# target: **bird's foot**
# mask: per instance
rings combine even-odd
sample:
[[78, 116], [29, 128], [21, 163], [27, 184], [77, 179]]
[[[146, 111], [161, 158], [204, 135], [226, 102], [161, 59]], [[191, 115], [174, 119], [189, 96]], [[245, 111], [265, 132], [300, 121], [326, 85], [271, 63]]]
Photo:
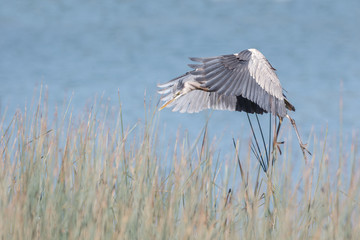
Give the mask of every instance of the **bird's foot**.
[[310, 156], [312, 155], [311, 152], [307, 149], [307, 145], [309, 144], [306, 144], [300, 143], [300, 146], [304, 154], [305, 154], [306, 151]]
[[282, 155], [282, 151], [281, 150], [280, 145], [284, 144], [284, 141], [280, 141], [282, 142], [277, 142], [275, 143], [278, 150], [280, 154], [281, 155]]

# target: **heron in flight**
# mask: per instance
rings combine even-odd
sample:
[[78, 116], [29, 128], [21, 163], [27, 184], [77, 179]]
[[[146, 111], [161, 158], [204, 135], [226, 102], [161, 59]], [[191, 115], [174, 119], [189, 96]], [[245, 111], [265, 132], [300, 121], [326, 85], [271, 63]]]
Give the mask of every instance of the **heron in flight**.
[[278, 134], [283, 118], [288, 117], [294, 128], [306, 161], [306, 147], [302, 142], [294, 120], [288, 115], [288, 111], [295, 111], [295, 107], [290, 103], [284, 94], [281, 85], [274, 68], [261, 52], [256, 49], [247, 49], [239, 53], [206, 58], [189, 58], [199, 64], [188, 64], [193, 70], [186, 73], [166, 83], [157, 85], [160, 89], [158, 92], [162, 95], [161, 100], [165, 102], [160, 108], [160, 110], [166, 107], [172, 107], [174, 111], [193, 113], [206, 109], [210, 109], [236, 111], [259, 114], [270, 113], [279, 118], [279, 124], [276, 133]]

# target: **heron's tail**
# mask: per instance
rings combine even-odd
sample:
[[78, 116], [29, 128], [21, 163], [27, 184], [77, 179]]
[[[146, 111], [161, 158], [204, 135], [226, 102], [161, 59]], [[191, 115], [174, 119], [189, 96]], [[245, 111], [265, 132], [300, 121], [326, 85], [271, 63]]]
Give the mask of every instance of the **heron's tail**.
[[295, 111], [295, 107], [285, 98], [284, 97], [285, 106], [288, 110], [293, 111]]

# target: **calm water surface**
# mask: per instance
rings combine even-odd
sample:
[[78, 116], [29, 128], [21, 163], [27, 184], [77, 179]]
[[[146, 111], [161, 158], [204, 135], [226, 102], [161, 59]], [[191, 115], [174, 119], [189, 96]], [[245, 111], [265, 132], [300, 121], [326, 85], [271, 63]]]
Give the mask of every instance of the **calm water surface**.
[[[125, 123], [131, 125], [144, 117], [144, 94], [155, 103], [158, 99], [155, 84], [167, 81], [189, 70], [187, 66], [189, 56], [202, 57], [233, 53], [249, 48], [256, 48], [262, 51], [276, 69], [288, 97], [298, 110], [292, 115], [296, 120], [305, 139], [313, 129], [318, 136], [324, 136], [325, 128], [329, 125], [329, 134], [336, 139], [340, 128], [340, 101], [343, 100], [343, 129], [345, 138], [351, 139], [353, 133], [358, 133], [360, 125], [360, 98], [358, 92], [360, 88], [360, 1], [355, 0], [341, 1], [300, 0], [286, 1], [253, 1], [217, 0], [181, 1], [165, 0], [143, 1], [138, 0], [118, 1], [112, 0], [106, 1], [84, 0], [46, 1], [42, 0], [20, 1], [2, 1], [0, 11], [0, 86], [1, 113], [7, 106], [9, 115], [30, 102], [42, 83], [48, 87], [50, 106], [61, 105], [72, 97], [72, 109], [76, 111], [84, 109], [85, 105], [93, 102], [95, 96], [102, 96], [114, 106], [118, 103], [118, 90], [123, 106]], [[248, 136], [249, 131], [244, 114], [214, 111], [210, 120], [210, 136], [219, 139], [221, 149], [231, 148], [231, 137]], [[196, 138], [210, 112], [206, 111], [199, 114], [182, 114], [164, 110], [160, 117], [160, 128], [165, 128], [167, 132], [164, 138], [174, 140], [177, 128], [187, 129], [191, 138]]]

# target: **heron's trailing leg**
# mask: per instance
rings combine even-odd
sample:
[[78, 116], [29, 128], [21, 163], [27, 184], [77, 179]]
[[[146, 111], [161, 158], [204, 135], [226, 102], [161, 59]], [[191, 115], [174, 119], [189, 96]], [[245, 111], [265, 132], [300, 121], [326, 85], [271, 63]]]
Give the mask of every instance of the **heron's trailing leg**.
[[276, 132], [275, 131], [273, 142], [273, 149], [275, 149], [275, 145], [279, 151], [280, 155], [282, 154], [281, 150], [279, 145], [285, 143], [282, 141], [283, 142], [278, 142], [277, 139], [279, 134], [283, 119], [282, 117], [279, 117], [279, 121]]
[[303, 144], [298, 131], [297, 128], [296, 124], [294, 119], [293, 119], [288, 115], [285, 116], [290, 120], [290, 121], [294, 128], [300, 145], [301, 149], [302, 150], [305, 161], [306, 164], [307, 162], [306, 152], [310, 155], [311, 155], [310, 151], [307, 150], [306, 145], [308, 144]]

